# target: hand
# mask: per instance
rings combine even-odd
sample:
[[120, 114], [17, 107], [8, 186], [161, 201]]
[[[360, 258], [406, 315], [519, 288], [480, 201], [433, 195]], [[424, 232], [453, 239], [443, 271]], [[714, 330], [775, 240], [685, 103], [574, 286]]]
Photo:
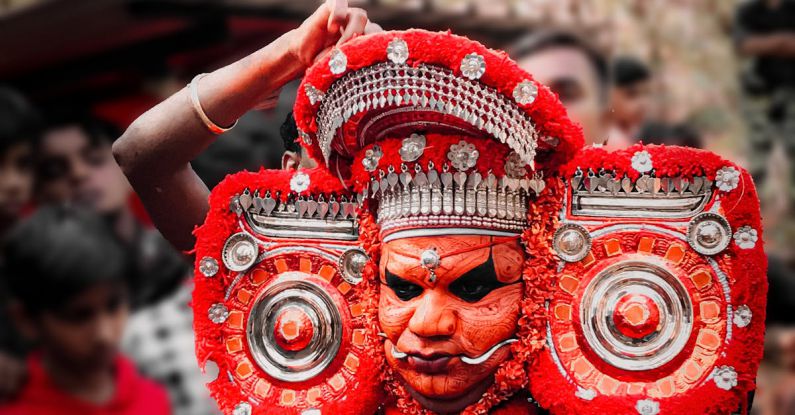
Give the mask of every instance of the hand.
[[26, 378], [27, 374], [25, 364], [17, 359], [4, 353], [0, 352], [0, 402], [9, 400], [18, 392]]
[[292, 32], [289, 46], [290, 52], [306, 69], [331, 50], [334, 45], [343, 43], [359, 35], [377, 32], [382, 30], [380, 26], [369, 21], [365, 10], [357, 8], [349, 8], [346, 0], [328, 0], [319, 7], [312, 15], [303, 22], [301, 26]]

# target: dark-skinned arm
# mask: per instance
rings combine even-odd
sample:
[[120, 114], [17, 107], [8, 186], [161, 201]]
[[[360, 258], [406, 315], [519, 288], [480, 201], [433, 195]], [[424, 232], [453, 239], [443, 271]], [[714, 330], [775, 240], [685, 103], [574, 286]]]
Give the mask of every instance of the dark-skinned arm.
[[[142, 201], [157, 228], [178, 249], [185, 251], [192, 249], [194, 244], [193, 229], [204, 221], [208, 208], [208, 189], [190, 166], [190, 162], [203, 152], [217, 137], [203, 123], [192, 106], [187, 86], [151, 109], [134, 121], [113, 147], [114, 156]], [[366, 13], [362, 9], [349, 8], [346, 0], [329, 0], [314, 12], [300, 27], [285, 34], [263, 48], [240, 60], [206, 75], [197, 84], [199, 100], [207, 117], [220, 127], [230, 126], [241, 116], [273, 95], [285, 84], [299, 76], [317, 59], [326, 53], [335, 45], [365, 32], [381, 30], [378, 26], [368, 22]]]

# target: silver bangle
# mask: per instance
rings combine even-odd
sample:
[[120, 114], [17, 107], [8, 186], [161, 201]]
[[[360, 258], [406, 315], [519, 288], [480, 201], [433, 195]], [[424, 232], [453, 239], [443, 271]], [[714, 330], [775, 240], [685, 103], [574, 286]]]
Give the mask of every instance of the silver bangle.
[[198, 81], [208, 74], [202, 73], [195, 76], [189, 84], [190, 99], [195, 112], [210, 132], [217, 135], [222, 134], [232, 129], [237, 125], [237, 121], [230, 126], [225, 128], [218, 125], [209, 119], [203, 109], [199, 100], [197, 84], [198, 86]]

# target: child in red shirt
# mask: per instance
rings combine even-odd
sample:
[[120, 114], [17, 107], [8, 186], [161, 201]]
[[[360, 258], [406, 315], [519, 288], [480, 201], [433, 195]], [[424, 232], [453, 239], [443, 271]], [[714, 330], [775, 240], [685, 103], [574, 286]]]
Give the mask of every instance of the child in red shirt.
[[163, 389], [138, 375], [130, 362], [119, 354], [119, 346], [128, 314], [127, 284], [124, 274], [124, 253], [101, 218], [87, 212], [67, 207], [44, 207], [12, 230], [3, 247], [4, 264], [3, 275], [13, 300], [11, 314], [24, 333], [36, 342], [39, 350], [28, 359], [28, 380], [19, 394], [11, 402], [0, 405], [0, 415], [54, 415], [59, 414], [92, 415], [169, 415], [170, 411], [167, 397]]

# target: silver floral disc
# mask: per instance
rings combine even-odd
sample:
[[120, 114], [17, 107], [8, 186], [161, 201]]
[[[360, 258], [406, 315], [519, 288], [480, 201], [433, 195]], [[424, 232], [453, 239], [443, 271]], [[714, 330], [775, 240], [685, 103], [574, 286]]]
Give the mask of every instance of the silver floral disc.
[[379, 145], [375, 145], [371, 148], [366, 150], [364, 158], [362, 160], [362, 164], [366, 171], [371, 172], [375, 171], [378, 167], [379, 161], [383, 155], [383, 151], [381, 149]]
[[733, 237], [736, 245], [742, 249], [753, 249], [758, 241], [758, 232], [750, 226], [742, 226], [734, 233]]
[[338, 263], [338, 270], [343, 279], [352, 285], [358, 285], [362, 280], [362, 273], [366, 265], [369, 258], [363, 249], [357, 247], [346, 250], [340, 257]]
[[511, 178], [519, 179], [523, 178], [527, 175], [526, 164], [521, 158], [519, 154], [512, 150], [508, 155], [505, 162], [504, 169], [507, 176]]
[[636, 409], [639, 415], [658, 415], [660, 412], [660, 407], [659, 403], [653, 400], [643, 399], [645, 400], [640, 400], [636, 402]]
[[219, 270], [219, 264], [214, 258], [210, 257], [203, 257], [200, 262], [199, 267], [199, 271], [206, 277], [212, 277], [216, 275]]
[[460, 67], [461, 73], [467, 78], [471, 80], [476, 80], [482, 77], [486, 70], [486, 66], [484, 57], [476, 53], [470, 53], [462, 59]]
[[651, 156], [647, 151], [643, 150], [634, 153], [631, 159], [631, 164], [633, 168], [637, 171], [641, 173], [646, 173], [652, 170], [653, 168]]
[[344, 73], [346, 71], [348, 62], [347, 57], [341, 50], [335, 49], [332, 54], [328, 63], [331, 73], [337, 75]]
[[312, 84], [306, 83], [304, 87], [306, 95], [309, 100], [311, 105], [314, 105], [322, 101], [325, 95], [324, 93], [316, 88]]
[[528, 105], [534, 102], [537, 96], [538, 88], [536, 84], [529, 80], [525, 80], [516, 85], [513, 91], [513, 96], [516, 102], [521, 105]]
[[737, 169], [732, 166], [727, 166], [720, 169], [716, 172], [715, 184], [719, 190], [726, 192], [733, 190], [738, 186], [740, 177], [740, 173]]
[[246, 233], [241, 232], [232, 235], [227, 239], [222, 250], [222, 259], [224, 264], [229, 271], [239, 272], [244, 271], [251, 267], [256, 262], [258, 254], [258, 246], [256, 241], [253, 237]]
[[731, 229], [727, 220], [721, 215], [709, 212], [704, 212], [693, 217], [688, 226], [687, 240], [691, 247], [700, 254], [709, 256], [717, 254], [721, 252], [729, 245], [731, 238]]
[[305, 173], [300, 171], [295, 173], [292, 177], [290, 181], [290, 187], [293, 192], [300, 193], [305, 191], [309, 188], [310, 184], [310, 177]]
[[725, 366], [720, 366], [714, 369], [712, 377], [717, 387], [724, 390], [730, 390], [738, 385], [738, 377], [736, 372], [733, 367], [724, 365]]
[[476, 164], [479, 157], [479, 152], [474, 145], [462, 140], [457, 144], [452, 144], [447, 155], [448, 159], [453, 167], [460, 171], [464, 171], [474, 167]]
[[[658, 368], [675, 359], [687, 345], [690, 339], [694, 320], [693, 306], [686, 288], [679, 279], [663, 267], [640, 261], [624, 261], [605, 268], [589, 282], [583, 291], [579, 306], [579, 315], [582, 332], [589, 348], [607, 364], [622, 370], [635, 371], [646, 371]], [[642, 316], [627, 314], [628, 306], [643, 311]], [[633, 330], [626, 330], [631, 326]]]
[[753, 314], [750, 308], [746, 305], [741, 305], [735, 310], [733, 320], [734, 323], [737, 327], [742, 328], [747, 327], [751, 323]]
[[212, 322], [216, 324], [220, 324], [224, 323], [227, 319], [229, 315], [229, 311], [225, 305], [220, 303], [216, 303], [211, 306], [208, 310], [208, 317]]
[[587, 389], [580, 386], [577, 386], [577, 391], [575, 392], [575, 396], [579, 398], [584, 400], [589, 401], [593, 400], [597, 395], [596, 391], [593, 391], [595, 390], [589, 388]]
[[561, 225], [556, 231], [553, 238], [553, 245], [559, 257], [566, 262], [576, 262], [582, 260], [587, 255], [591, 248], [591, 238], [589, 232], [585, 228], [580, 225], [570, 223]]
[[[292, 276], [287, 273], [282, 274], [286, 279], [266, 287], [257, 299], [251, 311], [246, 330], [248, 343], [251, 348], [251, 354], [258, 366], [270, 376], [285, 382], [304, 382], [315, 377], [324, 371], [334, 360], [341, 346], [343, 335], [342, 317], [335, 301], [322, 286], [306, 278], [306, 274], [294, 272]], [[307, 335], [298, 343], [285, 343], [285, 333], [280, 329], [282, 321], [296, 315], [301, 315], [302, 331]]]
[[241, 402], [236, 405], [233, 410], [232, 415], [251, 415], [252, 413], [252, 406], [247, 402]]
[[424, 151], [426, 144], [426, 138], [424, 135], [413, 133], [408, 138], [403, 139], [401, 148], [399, 151], [402, 161], [407, 162], [413, 162], [420, 158]]
[[409, 56], [409, 51], [407, 43], [403, 40], [399, 38], [395, 38], [388, 44], [387, 49], [387, 58], [392, 62], [396, 64], [402, 64], [406, 62]]

